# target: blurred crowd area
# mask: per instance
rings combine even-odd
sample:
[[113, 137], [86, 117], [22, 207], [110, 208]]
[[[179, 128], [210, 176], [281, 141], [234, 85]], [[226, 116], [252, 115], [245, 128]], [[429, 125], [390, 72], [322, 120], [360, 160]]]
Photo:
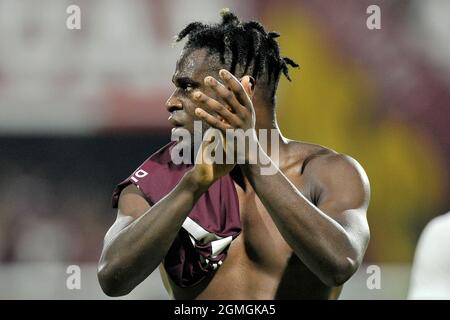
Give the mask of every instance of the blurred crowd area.
[[[173, 88], [170, 80], [182, 43], [172, 47], [173, 36], [191, 21], [218, 22], [220, 8], [229, 7], [244, 19], [257, 18], [271, 30], [279, 31], [282, 54], [291, 57], [301, 65], [300, 69], [291, 71], [292, 82], [281, 79], [278, 97], [278, 118], [283, 134], [287, 137], [325, 145], [356, 158], [367, 171], [372, 187], [372, 198], [369, 215], [372, 237], [365, 261], [411, 263], [419, 233], [430, 219], [449, 209], [450, 127], [450, 45], [448, 41], [450, 2], [438, 0], [428, 1], [324, 1], [270, 1], [98, 0], [0, 0], [0, 259], [1, 263], [48, 261], [97, 261], [101, 249], [103, 236], [115, 218], [115, 213], [110, 207], [111, 192], [116, 184], [126, 177], [150, 154], [171, 139], [164, 103]], [[69, 4], [80, 5], [82, 17], [82, 30], [68, 30], [64, 24], [68, 15], [65, 11]], [[366, 8], [372, 4], [380, 5], [382, 30], [368, 30]]]
[[114, 186], [133, 172], [135, 168], [150, 154], [166, 141], [166, 137], [145, 134], [140, 136], [64, 137], [32, 137], [0, 138], [0, 149], [11, 151], [3, 154], [0, 163], [0, 215], [0, 263], [51, 263], [90, 262], [98, 260], [101, 251], [103, 236], [116, 217], [116, 212], [111, 207], [111, 197]]

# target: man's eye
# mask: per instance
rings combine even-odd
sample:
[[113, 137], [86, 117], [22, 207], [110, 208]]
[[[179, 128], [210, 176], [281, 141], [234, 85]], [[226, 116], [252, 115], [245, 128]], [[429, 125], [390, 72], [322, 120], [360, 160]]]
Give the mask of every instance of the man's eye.
[[193, 86], [191, 85], [186, 85], [182, 87], [182, 91], [183, 90], [187, 92], [189, 92], [193, 90]]

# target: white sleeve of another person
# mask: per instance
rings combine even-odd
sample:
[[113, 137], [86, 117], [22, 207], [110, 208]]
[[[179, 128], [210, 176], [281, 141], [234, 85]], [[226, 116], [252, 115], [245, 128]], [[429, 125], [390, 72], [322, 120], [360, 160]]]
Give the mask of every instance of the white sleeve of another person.
[[409, 299], [450, 299], [450, 213], [434, 218], [425, 228], [420, 237], [416, 250], [411, 273], [411, 278], [409, 292]]

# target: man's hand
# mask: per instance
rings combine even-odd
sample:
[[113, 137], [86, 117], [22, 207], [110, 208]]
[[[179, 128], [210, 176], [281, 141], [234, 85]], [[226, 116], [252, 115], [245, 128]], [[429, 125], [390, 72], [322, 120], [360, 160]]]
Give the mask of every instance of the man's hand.
[[[195, 161], [195, 165], [191, 172], [192, 172], [192, 177], [198, 185], [204, 188], [208, 188], [212, 184], [223, 176], [227, 175], [230, 171], [234, 168], [235, 164], [226, 164], [226, 158], [227, 146], [223, 134], [217, 129], [210, 128], [205, 132], [202, 144], [198, 151]], [[218, 158], [218, 152], [222, 152], [222, 157]], [[222, 159], [222, 163], [217, 163], [217, 159]]]
[[[248, 136], [252, 139], [251, 143], [257, 143], [257, 137], [255, 127], [256, 118], [254, 108], [251, 100], [254, 90], [254, 80], [249, 76], [244, 76], [240, 81], [224, 68], [218, 73], [223, 81], [223, 84], [211, 76], [205, 77], [204, 81], [205, 85], [210, 87], [225, 103], [221, 103], [200, 91], [196, 91], [193, 95], [194, 101], [196, 101], [202, 106], [195, 109], [195, 113], [199, 118], [207, 123], [211, 126], [220, 130], [225, 134], [227, 130], [233, 130], [242, 129], [244, 135], [249, 130], [253, 131]], [[248, 161], [249, 155], [244, 153], [243, 157]]]

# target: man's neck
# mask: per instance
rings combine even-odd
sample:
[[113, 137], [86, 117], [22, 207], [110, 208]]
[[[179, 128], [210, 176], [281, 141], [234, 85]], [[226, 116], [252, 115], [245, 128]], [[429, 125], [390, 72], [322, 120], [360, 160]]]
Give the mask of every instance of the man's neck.
[[[261, 142], [265, 139], [266, 143], [261, 143], [263, 150], [270, 155], [271, 152], [272, 140], [273, 135], [278, 140], [278, 144], [279, 148], [283, 148], [286, 142], [286, 140], [282, 135], [279, 129], [275, 114], [269, 111], [263, 112], [256, 112], [256, 121], [255, 126], [256, 132], [260, 141]], [[263, 134], [266, 136], [264, 137], [260, 136]], [[264, 130], [260, 131], [261, 129], [265, 129], [265, 133]]]
[[274, 106], [268, 105], [267, 104], [255, 99], [253, 102], [256, 116], [255, 128], [257, 132], [261, 129], [265, 129], [269, 130], [271, 129], [275, 129], [279, 130], [274, 109]]

